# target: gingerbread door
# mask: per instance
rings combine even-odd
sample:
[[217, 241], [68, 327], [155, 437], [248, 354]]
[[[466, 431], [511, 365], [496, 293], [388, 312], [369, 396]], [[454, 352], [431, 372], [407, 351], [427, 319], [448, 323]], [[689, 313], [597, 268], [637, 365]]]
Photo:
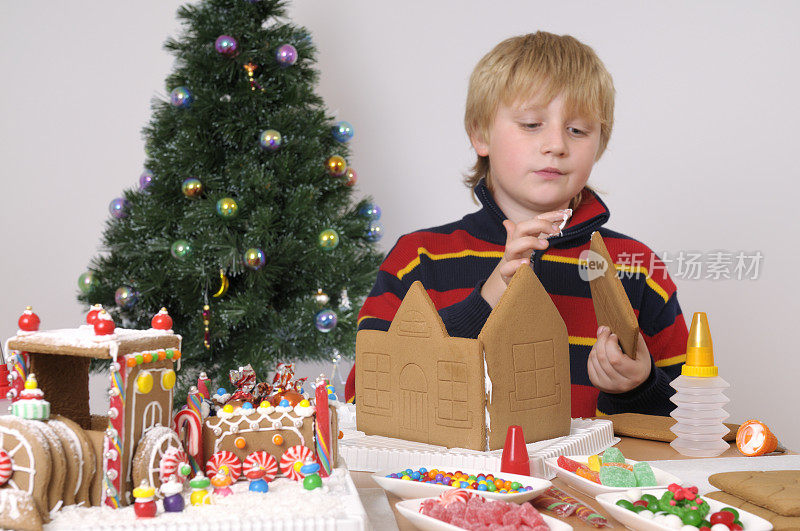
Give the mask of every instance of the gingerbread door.
[[400, 424], [401, 434], [413, 435], [428, 434], [428, 408], [427, 383], [424, 372], [418, 365], [411, 363], [405, 366], [401, 372], [400, 377]]

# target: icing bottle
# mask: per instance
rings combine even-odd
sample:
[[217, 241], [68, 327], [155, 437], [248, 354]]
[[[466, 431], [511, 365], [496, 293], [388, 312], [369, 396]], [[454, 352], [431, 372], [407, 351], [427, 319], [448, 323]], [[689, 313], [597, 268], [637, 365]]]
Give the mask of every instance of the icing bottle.
[[716, 457], [731, 446], [722, 439], [730, 430], [722, 423], [730, 415], [722, 408], [729, 400], [722, 392], [730, 385], [718, 375], [718, 367], [714, 365], [713, 345], [707, 318], [705, 312], [695, 312], [693, 317], [687, 343], [686, 361], [679, 376], [669, 384], [677, 391], [670, 400], [677, 406], [670, 415], [677, 421], [670, 429], [678, 437], [669, 444], [677, 451], [683, 455], [694, 457]]

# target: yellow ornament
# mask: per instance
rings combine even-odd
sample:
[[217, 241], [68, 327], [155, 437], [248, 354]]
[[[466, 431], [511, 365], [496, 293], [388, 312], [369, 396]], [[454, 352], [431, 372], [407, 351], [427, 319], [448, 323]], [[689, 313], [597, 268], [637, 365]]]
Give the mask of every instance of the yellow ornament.
[[339, 177], [344, 175], [346, 171], [347, 166], [346, 162], [344, 158], [338, 155], [333, 155], [326, 160], [326, 168], [329, 174], [333, 176]]
[[169, 390], [173, 388], [176, 382], [176, 375], [175, 371], [170, 369], [164, 372], [162, 376], [162, 382], [161, 382], [163, 390]]
[[136, 382], [137, 388], [140, 394], [147, 394], [152, 390], [153, 386], [153, 379], [152, 374], [148, 371], [142, 371], [138, 376]]

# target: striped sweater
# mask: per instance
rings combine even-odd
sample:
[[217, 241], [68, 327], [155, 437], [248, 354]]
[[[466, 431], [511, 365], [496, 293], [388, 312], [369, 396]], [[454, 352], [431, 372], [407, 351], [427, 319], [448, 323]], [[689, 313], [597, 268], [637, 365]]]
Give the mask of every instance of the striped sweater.
[[[648, 247], [634, 239], [603, 227], [610, 215], [608, 208], [595, 194], [588, 194], [569, 221], [561, 236], [551, 238], [548, 250], [535, 252], [532, 262], [534, 270], [564, 319], [569, 337], [572, 409], [573, 418], [625, 412], [668, 415], [673, 407], [669, 399], [673, 392], [668, 383], [678, 375], [685, 358], [687, 329], [677, 298], [676, 288], [664, 265]], [[506, 235], [502, 222], [506, 218], [482, 180], [474, 191], [484, 208], [453, 223], [408, 234], [401, 237], [381, 265], [376, 282], [359, 314], [359, 329], [387, 330], [408, 289], [414, 281], [421, 281], [438, 310], [450, 336], [476, 338], [492, 309], [480, 294], [481, 287], [504, 254]], [[599, 230], [621, 277], [623, 286], [637, 316], [642, 334], [653, 359], [651, 374], [645, 382], [635, 389], [621, 394], [602, 393], [592, 385], [588, 375], [587, 360], [596, 338], [597, 323], [588, 282], [580, 279], [578, 266], [580, 253], [589, 248], [591, 233]], [[346, 388], [346, 398], [352, 399], [355, 387], [352, 370]]]

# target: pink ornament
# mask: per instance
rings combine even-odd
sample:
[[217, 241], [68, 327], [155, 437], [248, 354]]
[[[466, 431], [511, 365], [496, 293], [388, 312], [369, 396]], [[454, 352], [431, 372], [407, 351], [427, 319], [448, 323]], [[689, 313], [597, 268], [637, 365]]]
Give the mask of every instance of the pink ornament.
[[[276, 459], [271, 454], [266, 451], [257, 451], [248, 455], [244, 461], [243, 472], [248, 479], [258, 479], [262, 477], [268, 482], [272, 481], [275, 477], [278, 471], [278, 467]], [[259, 471], [263, 471], [263, 474], [259, 474]]]
[[115, 327], [114, 322], [109, 314], [105, 310], [101, 310], [97, 315], [97, 318], [93, 326], [96, 335], [110, 335], [114, 333]]
[[301, 445], [297, 445], [289, 448], [281, 457], [280, 466], [281, 471], [284, 476], [296, 481], [302, 480], [304, 476], [299, 471], [300, 467], [305, 464], [307, 459], [314, 459], [314, 453], [307, 447]]
[[205, 476], [213, 477], [219, 471], [220, 467], [224, 465], [228, 467], [230, 478], [234, 483], [241, 476], [242, 468], [242, 464], [238, 457], [233, 453], [229, 451], [219, 451], [212, 455], [206, 465]]
[[90, 309], [86, 316], [86, 323], [93, 326], [97, 319], [99, 312], [103, 310], [102, 305], [98, 304], [94, 304]]
[[173, 325], [173, 321], [171, 317], [170, 317], [166, 308], [162, 307], [160, 311], [155, 315], [153, 317], [151, 321], [151, 327], [155, 329], [162, 330], [171, 330]]
[[39, 330], [40, 322], [39, 318], [32, 310], [32, 306], [27, 306], [23, 314], [19, 317], [18, 324], [20, 330], [26, 332], [34, 332]]
[[13, 465], [12, 461], [10, 457], [4, 449], [0, 449], [0, 486], [4, 485], [8, 482], [11, 477], [13, 473]]

